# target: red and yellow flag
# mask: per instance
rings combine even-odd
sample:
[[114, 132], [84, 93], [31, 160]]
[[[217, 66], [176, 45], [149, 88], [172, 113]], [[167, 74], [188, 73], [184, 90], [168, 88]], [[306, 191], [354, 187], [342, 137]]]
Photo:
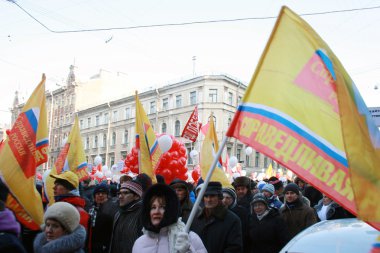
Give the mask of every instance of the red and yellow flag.
[[[78, 177], [79, 181], [83, 181], [85, 179], [89, 177], [89, 175], [87, 172], [87, 163], [85, 153], [82, 142], [82, 139], [80, 135], [80, 130], [77, 116], [75, 116], [75, 120], [69, 135], [67, 141], [61, 149], [60, 153], [51, 171], [50, 170], [50, 175], [57, 175], [62, 173], [66, 171], [71, 171], [75, 173]], [[54, 183], [55, 179], [49, 176], [46, 179], [46, 185], [47, 193], [49, 201], [50, 206], [54, 202], [54, 196], [53, 191]]]
[[282, 164], [328, 195], [363, 220], [380, 229], [380, 204], [378, 196], [380, 189], [380, 137], [378, 129], [374, 126], [367, 108], [353, 82], [337, 58], [328, 46], [310, 26], [296, 14], [286, 7], [283, 7], [271, 36], [243, 99], [243, 103], [239, 107], [227, 135], [235, 137]]
[[[210, 117], [209, 125], [208, 130], [202, 145], [201, 152], [200, 160], [201, 172], [202, 178], [205, 179], [212, 164], [215, 156], [219, 149], [219, 145], [214, 125], [213, 117]], [[222, 162], [221, 164], [220, 158], [216, 166], [218, 166], [214, 170], [210, 181], [217, 181], [221, 183], [223, 187], [231, 187], [231, 184], [228, 179], [222, 167]]]
[[35, 186], [35, 180], [36, 168], [47, 161], [48, 143], [48, 138], [47, 117], [45, 105], [46, 101], [45, 92], [45, 75], [43, 75], [41, 81], [28, 100], [20, 113], [1, 148], [0, 159], [0, 169], [1, 175], [9, 189], [11, 194], [6, 203], [8, 207], [14, 211], [19, 221], [25, 226], [31, 229], [38, 229], [38, 225], [43, 224], [43, 210], [41, 197]]
[[139, 151], [139, 172], [147, 174], [151, 178], [154, 183], [156, 183], [156, 178], [154, 172], [157, 168], [162, 152], [157, 141], [155, 133], [153, 129], [142, 105], [136, 92], [135, 98], [136, 104], [136, 120], [135, 124], [136, 138], [136, 146]]

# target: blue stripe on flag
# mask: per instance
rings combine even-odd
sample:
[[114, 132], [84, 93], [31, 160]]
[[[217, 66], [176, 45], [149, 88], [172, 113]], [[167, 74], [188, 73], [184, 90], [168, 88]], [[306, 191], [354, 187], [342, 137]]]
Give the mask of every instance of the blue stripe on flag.
[[31, 109], [28, 110], [24, 112], [29, 122], [33, 129], [34, 133], [36, 133], [38, 125], [38, 121], [35, 115], [33, 110]]
[[39, 141], [36, 142], [36, 147], [42, 146], [49, 143], [48, 138], [44, 138], [46, 139], [43, 139]]
[[156, 150], [158, 146], [158, 144], [157, 139], [153, 144], [153, 145], [150, 150], [150, 154], [152, 155]]
[[78, 170], [82, 168], [87, 167], [87, 162], [84, 162], [77, 167]]
[[306, 131], [287, 119], [279, 115], [269, 111], [260, 108], [256, 108], [242, 104], [241, 106], [240, 104], [238, 110], [250, 113], [255, 114], [261, 115], [272, 120], [276, 121], [281, 124], [293, 131], [297, 133], [304, 138], [308, 140], [319, 148], [329, 156], [343, 165], [343, 166], [348, 167], [347, 159], [343, 157], [339, 154], [323, 143], [314, 136], [307, 132]]

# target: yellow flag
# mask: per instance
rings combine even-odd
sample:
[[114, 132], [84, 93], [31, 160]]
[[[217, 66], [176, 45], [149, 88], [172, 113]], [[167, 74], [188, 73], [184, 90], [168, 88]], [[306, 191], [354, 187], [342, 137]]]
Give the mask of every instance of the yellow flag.
[[274, 170], [273, 169], [272, 164], [271, 162], [267, 169], [265, 175], [266, 173], [266, 177], [269, 178], [273, 176], [275, 176]]
[[380, 204], [378, 195], [380, 191], [380, 135], [372, 120], [367, 108], [353, 82], [338, 59], [329, 47], [307, 23], [287, 7], [283, 7], [271, 36], [241, 104], [226, 135], [235, 137], [290, 169], [363, 220], [380, 229]]
[[42, 80], [29, 98], [15, 122], [7, 138], [1, 147], [0, 154], [0, 173], [9, 189], [12, 196], [8, 197], [7, 206], [14, 211], [19, 221], [25, 226], [31, 229], [35, 229], [37, 225], [43, 224], [43, 212], [41, 196], [36, 189], [35, 182], [36, 167], [47, 161], [48, 141], [47, 118], [45, 105], [46, 101], [45, 92], [45, 75], [43, 75]]
[[[209, 127], [206, 135], [202, 145], [201, 152], [200, 160], [201, 172], [202, 178], [205, 179], [212, 164], [214, 158], [219, 149], [219, 146], [217, 136], [215, 129], [214, 124], [212, 117], [211, 116], [209, 123]], [[227, 177], [222, 168], [220, 161], [219, 160], [210, 180], [211, 181], [217, 181], [221, 183], [223, 187], [232, 187]]]
[[136, 120], [135, 124], [136, 138], [136, 147], [139, 151], [139, 172], [147, 174], [151, 178], [154, 183], [156, 183], [155, 171], [159, 163], [162, 153], [162, 151], [158, 144], [157, 138], [143, 107], [140, 101], [136, 92], [135, 98], [136, 104]]
[[[78, 176], [79, 182], [89, 177], [87, 170], [87, 163], [80, 133], [80, 130], [78, 121], [78, 117], [76, 115], [75, 120], [69, 135], [67, 141], [61, 149], [60, 153], [51, 171], [50, 170], [50, 175], [58, 175], [66, 171], [73, 171]], [[54, 202], [54, 196], [53, 191], [54, 183], [55, 179], [49, 176], [46, 179], [46, 187], [47, 193], [49, 200], [49, 206]]]

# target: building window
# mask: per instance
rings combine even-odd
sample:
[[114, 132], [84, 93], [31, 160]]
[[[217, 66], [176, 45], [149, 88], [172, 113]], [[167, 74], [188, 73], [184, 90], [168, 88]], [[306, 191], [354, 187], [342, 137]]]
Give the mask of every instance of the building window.
[[96, 120], [95, 125], [98, 126], [99, 126], [99, 118], [100, 118], [98, 114], [96, 117]]
[[91, 118], [88, 118], [87, 121], [87, 127], [90, 128], [91, 126]]
[[178, 108], [182, 106], [182, 95], [177, 95], [176, 98], [176, 108]]
[[128, 144], [128, 130], [125, 130], [124, 133], [124, 144]]
[[228, 97], [227, 101], [228, 99], [228, 104], [231, 105], [233, 104], [233, 93], [232, 92], [228, 92]]
[[97, 148], [98, 146], [98, 137], [99, 136], [95, 135], [94, 140], [94, 144], [93, 148]]
[[238, 104], [240, 104], [242, 100], [242, 97], [240, 96], [238, 96]]
[[86, 149], [88, 149], [90, 145], [89, 142], [90, 144], [90, 139], [88, 136], [86, 139]]
[[116, 143], [116, 132], [114, 132], [112, 133], [111, 146], [114, 146]]
[[231, 120], [232, 121], [231, 117], [228, 118], [227, 126], [228, 128], [231, 124]]
[[164, 133], [168, 132], [167, 131], [167, 124], [166, 123], [162, 123], [162, 128], [161, 132]]
[[268, 166], [268, 158], [266, 157], [264, 157], [264, 168], [267, 168]]
[[169, 102], [168, 98], [164, 98], [162, 101], [162, 107], [163, 111], [170, 109], [169, 108]]
[[250, 158], [247, 154], [246, 157], [246, 166], [250, 166]]
[[217, 89], [209, 89], [209, 102], [216, 103], [217, 101]]
[[255, 155], [255, 167], [259, 167], [259, 152], [256, 152]]
[[237, 150], [237, 154], [236, 155], [238, 162], [241, 160], [241, 147], [238, 147]]
[[192, 91], [191, 93], [190, 91], [190, 105], [195, 105], [197, 102], [197, 96], [196, 91]]
[[109, 119], [108, 114], [109, 113], [104, 113], [104, 124], [108, 124]]
[[118, 111], [114, 111], [113, 114], [113, 122], [117, 122], [118, 120]]
[[175, 122], [175, 137], [179, 137], [180, 135], [180, 122], [181, 121], [177, 120]]
[[105, 134], [103, 134], [103, 143], [102, 147], [106, 147], [105, 146], [107, 142], [107, 135]]
[[62, 115], [60, 118], [60, 123], [59, 124], [60, 126], [63, 125], [64, 121], [64, 119]]
[[156, 102], [155, 101], [151, 101], [150, 104], [150, 114], [156, 113]]
[[115, 161], [115, 158], [112, 154], [110, 157], [110, 164], [111, 166], [114, 165]]
[[130, 116], [131, 111], [129, 107], [125, 109], [125, 119], [129, 119], [131, 115]]

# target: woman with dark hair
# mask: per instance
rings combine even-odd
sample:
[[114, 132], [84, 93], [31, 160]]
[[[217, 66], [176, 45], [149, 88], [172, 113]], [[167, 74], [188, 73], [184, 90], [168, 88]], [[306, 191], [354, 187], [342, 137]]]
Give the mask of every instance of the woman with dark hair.
[[143, 200], [142, 218], [143, 228], [143, 235], [137, 239], [133, 247], [132, 253], [156, 252], [158, 253], [177, 252], [181, 253], [194, 252], [198, 252], [202, 253], [207, 251], [198, 235], [193, 232], [187, 233], [184, 231], [185, 225], [179, 217], [180, 213], [180, 207], [178, 198], [173, 189], [166, 185], [162, 184], [157, 184], [150, 187], [145, 194]]

